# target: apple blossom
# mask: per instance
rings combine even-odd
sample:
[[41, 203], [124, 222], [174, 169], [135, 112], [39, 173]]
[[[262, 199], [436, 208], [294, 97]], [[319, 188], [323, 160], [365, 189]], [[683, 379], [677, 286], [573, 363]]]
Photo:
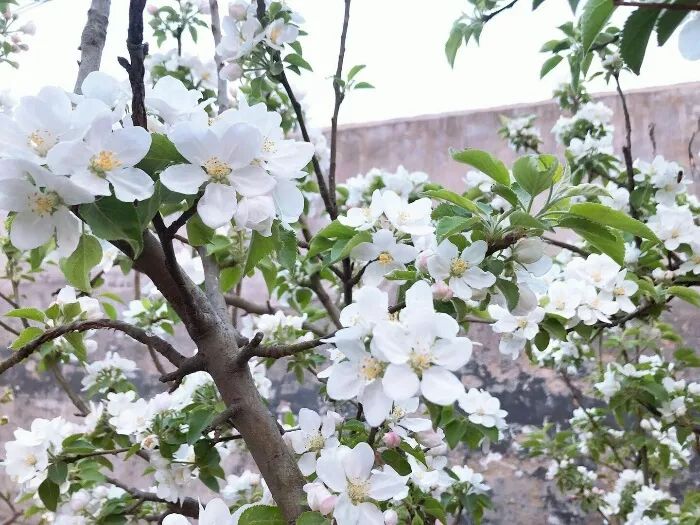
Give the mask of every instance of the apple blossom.
[[436, 252], [428, 261], [428, 269], [432, 277], [438, 280], [445, 280], [456, 296], [462, 299], [467, 300], [471, 298], [474, 289], [479, 290], [492, 286], [496, 281], [496, 277], [492, 274], [483, 270], [478, 266], [484, 259], [487, 249], [487, 243], [481, 240], [476, 241], [460, 253], [456, 246], [446, 239], [439, 244]]

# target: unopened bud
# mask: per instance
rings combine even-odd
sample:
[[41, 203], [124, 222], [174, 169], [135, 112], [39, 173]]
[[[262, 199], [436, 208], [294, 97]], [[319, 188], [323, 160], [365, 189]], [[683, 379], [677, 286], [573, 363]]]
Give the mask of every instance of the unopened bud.
[[219, 75], [221, 79], [229, 81], [233, 81], [237, 80], [242, 77], [243, 72], [242, 68], [238, 63], [234, 62], [230, 62], [222, 67], [220, 71]]
[[525, 238], [518, 241], [513, 249], [513, 256], [515, 260], [523, 264], [531, 264], [536, 262], [543, 257], [544, 249], [544, 244], [542, 240], [536, 236], [532, 238]]
[[236, 20], [241, 21], [245, 20], [247, 16], [247, 6], [244, 4], [236, 2], [236, 3], [229, 4], [229, 15]]
[[395, 432], [391, 431], [384, 434], [383, 439], [384, 444], [389, 448], [393, 448], [398, 447], [401, 443], [401, 437]]
[[3, 13], [3, 17], [7, 20], [9, 21], [10, 20], [13, 18], [13, 14], [9, 7], [10, 6], [8, 6]]
[[416, 259], [416, 267], [422, 272], [428, 272], [428, 260], [433, 254], [433, 250], [428, 249], [419, 253], [418, 257]]
[[431, 286], [432, 293], [435, 300], [444, 301], [450, 300], [453, 296], [453, 292], [451, 288], [443, 281], [438, 281]]
[[36, 26], [34, 22], [33, 21], [29, 21], [25, 23], [25, 24], [21, 26], [19, 30], [24, 33], [30, 35], [34, 35], [36, 32]]
[[384, 521], [385, 525], [397, 525], [398, 521], [398, 515], [396, 511], [392, 509], [388, 509], [384, 512], [383, 517], [384, 515]]
[[156, 15], [156, 14], [158, 11], [158, 7], [154, 5], [150, 4], [146, 7], [147, 12], [151, 15]]

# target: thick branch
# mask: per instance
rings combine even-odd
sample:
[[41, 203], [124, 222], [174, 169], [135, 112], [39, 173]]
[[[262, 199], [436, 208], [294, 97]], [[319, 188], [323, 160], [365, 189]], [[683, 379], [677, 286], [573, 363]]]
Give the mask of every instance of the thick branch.
[[341, 328], [342, 324], [340, 321], [340, 314], [335, 304], [326, 291], [318, 274], [314, 274], [310, 278], [309, 282], [304, 284], [314, 291], [319, 300], [326, 310], [330, 319], [337, 328]]
[[145, 501], [159, 503], [164, 503], [174, 508], [176, 512], [184, 515], [188, 517], [197, 518], [199, 515], [199, 505], [197, 501], [192, 498], [186, 498], [178, 504], [167, 501], [150, 492], [146, 492], [126, 485], [119, 480], [112, 478], [106, 478], [109, 483], [122, 489], [138, 499]]
[[255, 303], [235, 294], [225, 294], [224, 297], [227, 305], [239, 308], [251, 314], [259, 315], [268, 314], [273, 314], [276, 310], [269, 303], [261, 304]]
[[205, 278], [205, 293], [210, 303], [216, 310], [224, 322], [228, 322], [227, 309], [227, 305], [224, 296], [220, 290], [219, 279], [219, 268], [214, 258], [208, 254], [205, 247], [199, 247], [198, 252], [202, 261]]
[[142, 343], [152, 348], [158, 352], [174, 365], [179, 367], [185, 359], [170, 343], [154, 335], [149, 334], [142, 329], [122, 321], [106, 319], [79, 321], [57, 327], [47, 331], [15, 352], [11, 357], [0, 363], [0, 375], [13, 366], [21, 362], [46, 343], [72, 332], [83, 332], [94, 329], [113, 329], [124, 333], [133, 339]]
[[328, 338], [332, 337], [335, 332], [323, 337], [301, 342], [283, 345], [270, 345], [262, 346], [258, 344], [250, 344], [240, 350], [239, 359], [247, 361], [253, 357], [270, 358], [276, 359], [291, 356], [304, 351], [310, 350], [323, 345]]
[[82, 33], [80, 46], [81, 56], [79, 63], [79, 69], [74, 89], [75, 93], [81, 93], [81, 87], [83, 82], [89, 73], [99, 70], [100, 67], [102, 54], [106, 39], [110, 10], [111, 0], [92, 0], [87, 16], [87, 20]]
[[145, 90], [144, 77], [145, 73], [144, 60], [149, 47], [143, 41], [143, 16], [146, 0], [130, 0], [129, 9], [129, 20], [127, 46], [130, 58], [129, 63], [120, 56], [119, 63], [127, 70], [132, 90], [132, 121], [134, 125], [147, 129], [147, 121], [145, 105]]

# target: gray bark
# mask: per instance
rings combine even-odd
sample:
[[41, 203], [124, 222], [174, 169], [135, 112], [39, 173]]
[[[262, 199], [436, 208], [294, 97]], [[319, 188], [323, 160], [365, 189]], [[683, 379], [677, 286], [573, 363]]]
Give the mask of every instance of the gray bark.
[[82, 33], [80, 46], [81, 56], [78, 73], [74, 90], [75, 93], [81, 93], [81, 87], [82, 83], [89, 73], [95, 71], [99, 70], [101, 61], [102, 53], [105, 44], [109, 17], [111, 0], [92, 0], [90, 9], [88, 11], [87, 21]]

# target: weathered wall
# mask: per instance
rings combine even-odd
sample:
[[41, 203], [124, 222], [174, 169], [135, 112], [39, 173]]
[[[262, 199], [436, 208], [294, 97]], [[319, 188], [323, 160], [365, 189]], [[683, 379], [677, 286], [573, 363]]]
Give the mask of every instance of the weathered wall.
[[[553, 100], [532, 104], [526, 104], [451, 114], [436, 115], [341, 127], [339, 134], [339, 174], [342, 179], [367, 171], [374, 166], [392, 170], [402, 163], [407, 169], [425, 171], [436, 181], [457, 188], [467, 168], [451, 159], [448, 154], [449, 149], [471, 147], [487, 150], [497, 157], [507, 162], [515, 159], [515, 154], [497, 134], [500, 124], [499, 115], [514, 116], [537, 115], [536, 125], [540, 128], [544, 142], [540, 151], [562, 153], [550, 131], [560, 114], [557, 104]], [[688, 165], [688, 140], [697, 127], [700, 114], [700, 82], [679, 85], [634, 91], [626, 95], [632, 123], [633, 157], [649, 157], [653, 152], [647, 129], [654, 123], [658, 154]], [[595, 98], [603, 101], [614, 110], [615, 148], [619, 152], [624, 141], [624, 124], [622, 107], [616, 94], [610, 93]], [[700, 152], [700, 136], [694, 143], [694, 153]]]
[[[552, 101], [534, 104], [342, 127], [339, 136], [339, 173], [341, 180], [377, 166], [392, 170], [402, 163], [407, 169], [425, 171], [438, 181], [459, 190], [466, 167], [450, 160], [448, 148], [476, 147], [487, 150], [507, 162], [516, 156], [497, 135], [498, 115], [517, 116], [535, 113], [545, 142], [541, 151], [558, 151], [549, 131], [560, 114]], [[565, 421], [572, 409], [570, 392], [554, 372], [531, 367], [523, 357], [514, 362], [500, 355], [497, 349], [497, 339], [487, 327], [477, 326], [468, 335], [481, 343], [463, 377], [466, 387], [484, 387], [501, 399], [513, 434], [517, 436], [524, 425], [540, 425], [544, 420]], [[512, 443], [497, 448], [503, 459], [480, 465], [457, 451], [455, 459], [468, 462], [484, 473], [494, 489], [496, 511], [489, 513], [487, 520], [491, 524], [512, 523], [563, 524], [588, 522], [544, 479], [545, 465], [523, 457]], [[651, 143], [646, 132], [650, 122], [655, 124], [658, 153], [688, 165], [688, 139], [696, 127], [700, 109], [700, 83], [632, 92], [628, 96], [633, 128], [633, 155], [651, 156]], [[10, 371], [0, 379], [0, 385], [17, 384], [17, 401], [10, 406], [0, 404], [0, 413], [10, 416], [10, 424], [0, 428], [0, 443], [11, 438], [11, 431], [17, 426], [26, 426], [36, 417], [72, 416], [74, 410], [48, 376], [37, 374], [31, 366]], [[100, 351], [114, 350], [140, 363], [144, 371], [136, 380], [144, 392], [156, 392], [162, 387], [155, 378], [155, 370], [143, 347], [108, 331], [98, 335]], [[295, 411], [316, 402], [317, 396], [311, 388], [299, 389], [291, 377], [288, 382], [278, 388], [273, 407], [281, 400], [289, 401]], [[25, 288], [26, 302], [45, 306], [62, 280], [57, 274], [48, 279]], [[693, 321], [694, 311], [674, 306], [673, 321], [693, 343], [700, 341], [700, 325]], [[624, 126], [621, 110], [615, 95], [603, 95], [602, 99], [615, 110], [616, 148], [621, 148]], [[133, 294], [130, 284], [117, 270], [107, 276], [107, 285], [128, 300]], [[133, 459], [134, 485], [145, 490], [150, 482], [139, 477], [143, 466]], [[192, 344], [179, 337], [175, 345], [189, 356]], [[80, 389], [80, 375], [66, 370], [76, 389]], [[275, 367], [270, 376], [281, 379], [283, 367]], [[0, 470], [0, 490], [8, 485]], [[700, 150], [700, 136], [693, 151]], [[0, 336], [0, 344], [8, 343], [7, 338]], [[6, 510], [0, 504], [0, 519]], [[7, 292], [5, 283], [0, 283], [0, 289]]]

